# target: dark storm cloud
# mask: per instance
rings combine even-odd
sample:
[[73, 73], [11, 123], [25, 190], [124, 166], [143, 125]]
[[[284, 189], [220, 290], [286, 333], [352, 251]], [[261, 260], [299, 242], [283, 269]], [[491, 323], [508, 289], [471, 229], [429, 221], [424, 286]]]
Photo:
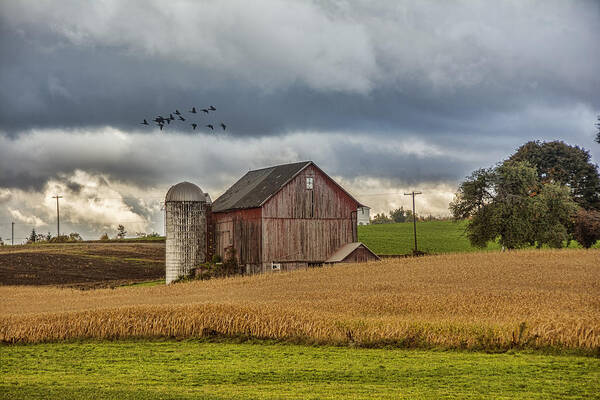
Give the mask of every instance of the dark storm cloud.
[[[248, 136], [270, 135], [299, 130], [343, 130], [351, 133], [367, 130], [393, 135], [399, 126], [405, 131], [443, 137], [464, 134], [496, 135], [489, 121], [499, 115], [523, 119], [522, 111], [532, 105], [561, 109], [579, 102], [600, 109], [599, 89], [600, 45], [597, 41], [600, 6], [593, 2], [540, 2], [500, 3], [494, 11], [478, 1], [451, 6], [428, 2], [367, 4], [309, 3], [263, 2], [245, 14], [237, 10], [240, 2], [179, 2], [169, 6], [159, 2], [125, 2], [105, 1], [94, 7], [79, 4], [42, 2], [31, 8], [3, 4], [0, 112], [1, 128], [9, 134], [34, 127], [76, 127], [113, 126], [123, 130], [138, 129], [141, 119], [194, 106], [218, 105], [218, 112], [200, 121], [227, 122], [233, 135]], [[211, 17], [221, 17], [230, 29], [221, 28]]]

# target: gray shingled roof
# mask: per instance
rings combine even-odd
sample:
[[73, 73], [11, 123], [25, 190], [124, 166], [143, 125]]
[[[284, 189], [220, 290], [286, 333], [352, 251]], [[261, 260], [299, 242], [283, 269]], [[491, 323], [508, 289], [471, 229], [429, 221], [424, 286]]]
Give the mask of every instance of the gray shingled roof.
[[259, 207], [269, 198], [275, 194], [288, 182], [297, 174], [313, 162], [310, 161], [280, 165], [248, 172], [222, 195], [214, 201], [212, 208], [214, 212], [224, 211], [234, 209], [242, 209]]

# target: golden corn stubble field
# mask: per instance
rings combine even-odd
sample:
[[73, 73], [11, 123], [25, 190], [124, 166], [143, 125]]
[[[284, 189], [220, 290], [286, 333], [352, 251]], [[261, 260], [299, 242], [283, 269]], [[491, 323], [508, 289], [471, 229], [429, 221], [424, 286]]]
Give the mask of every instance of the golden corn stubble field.
[[44, 287], [0, 286], [0, 340], [6, 342], [38, 342], [82, 338], [112, 339], [138, 337], [197, 337], [215, 334], [284, 340], [306, 343], [370, 345], [482, 349], [533, 348], [549, 347], [598, 351], [600, 347], [600, 250], [528, 250], [524, 251], [473, 253], [390, 260], [365, 264], [350, 264], [280, 273], [181, 283], [168, 286], [130, 287], [84, 291]]

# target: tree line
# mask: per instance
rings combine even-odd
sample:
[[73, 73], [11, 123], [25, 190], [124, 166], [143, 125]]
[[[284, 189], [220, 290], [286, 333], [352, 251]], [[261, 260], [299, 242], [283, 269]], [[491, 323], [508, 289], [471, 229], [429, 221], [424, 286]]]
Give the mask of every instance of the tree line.
[[401, 223], [406, 222], [413, 222], [414, 220], [423, 222], [428, 221], [436, 221], [447, 220], [451, 218], [445, 217], [440, 217], [434, 216], [430, 214], [425, 216], [419, 215], [420, 214], [413, 215], [412, 210], [408, 209], [406, 210], [402, 207], [393, 210], [389, 210], [389, 216], [384, 213], [378, 213], [373, 217], [371, 218], [370, 223], [373, 224]]

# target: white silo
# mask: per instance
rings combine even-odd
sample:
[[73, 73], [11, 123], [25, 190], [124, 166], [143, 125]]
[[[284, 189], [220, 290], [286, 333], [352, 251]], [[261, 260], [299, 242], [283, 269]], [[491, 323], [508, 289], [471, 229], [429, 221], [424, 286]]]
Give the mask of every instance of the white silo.
[[177, 279], [190, 273], [191, 269], [206, 261], [207, 251], [207, 216], [209, 212], [211, 201], [209, 196], [196, 185], [189, 182], [181, 182], [171, 187], [166, 195], [165, 202], [166, 263], [166, 284], [170, 283]]

